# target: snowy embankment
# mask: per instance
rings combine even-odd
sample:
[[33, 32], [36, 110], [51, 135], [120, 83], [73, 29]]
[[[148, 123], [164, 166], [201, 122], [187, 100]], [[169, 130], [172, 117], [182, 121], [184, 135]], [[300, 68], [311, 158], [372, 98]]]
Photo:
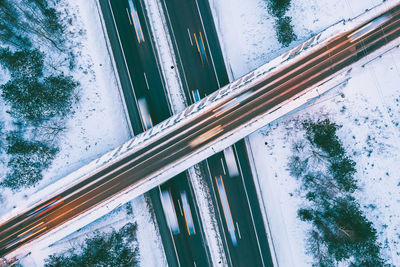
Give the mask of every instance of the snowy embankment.
[[[398, 64], [400, 57], [400, 49], [394, 48], [379, 58], [374, 57], [391, 48], [393, 43], [363, 61], [373, 60], [363, 67], [359, 66], [352, 71], [349, 81], [322, 96], [312, 104], [294, 114], [289, 114], [249, 136], [248, 140], [253, 156], [265, 209], [267, 215], [279, 266], [311, 266], [312, 258], [306, 254], [306, 235], [309, 225], [299, 220], [296, 212], [303, 202], [299, 197], [299, 183], [289, 175], [287, 164], [291, 154], [292, 144], [302, 138], [304, 133], [299, 126], [303, 120], [328, 118], [344, 127], [340, 130], [340, 137], [349, 153], [357, 163], [357, 172], [356, 176], [362, 190], [355, 195], [368, 219], [372, 221], [378, 232], [379, 240], [383, 245], [383, 257], [396, 266], [400, 265], [398, 227], [400, 223], [400, 202], [398, 174], [400, 170], [395, 163], [399, 160], [399, 138], [400, 90], [397, 85], [400, 78], [400, 68]], [[266, 1], [212, 1], [213, 11], [225, 57], [234, 77], [237, 78], [286, 51], [276, 40], [273, 19], [268, 13]], [[339, 20], [353, 17], [383, 1], [320, 1], [311, 5], [309, 1], [293, 0], [287, 15], [291, 16], [298, 40], [290, 45], [292, 47]], [[397, 1], [389, 1], [383, 4], [383, 8], [387, 7]], [[377, 14], [376, 9], [371, 12]], [[231, 17], [241, 18], [236, 20]]]
[[[0, 212], [8, 215], [2, 217], [2, 221], [22, 211], [34, 203], [47, 198], [53, 193], [75, 181], [78, 176], [69, 176], [67, 180], [63, 177], [131, 138], [130, 124], [127, 119], [118, 79], [113, 65], [111, 51], [107, 46], [107, 42], [95, 0], [91, 1], [68, 1], [58, 7], [61, 12], [66, 11], [76, 16], [76, 24], [69, 26], [84, 32], [80, 39], [81, 46], [76, 49], [80, 51], [79, 61], [90, 66], [90, 72], [81, 74], [75, 74], [75, 78], [82, 84], [81, 97], [79, 105], [73, 118], [68, 121], [67, 128], [62, 139], [59, 152], [50, 169], [48, 169], [42, 182], [37, 187], [13, 195], [5, 204]], [[132, 200], [134, 219], [138, 224], [137, 238], [139, 246], [140, 262], [146, 266], [161, 266], [166, 264], [164, 253], [156, 227], [150, 215], [149, 209], [143, 197], [138, 197]], [[41, 266], [44, 259], [49, 253], [59, 252], [70, 247], [70, 238], [78, 234], [74, 232], [63, 241], [58, 245], [47, 249], [48, 242], [40, 242], [35, 245], [35, 249], [29, 257], [25, 259], [27, 266]], [[97, 229], [101, 230], [104, 224], [112, 224], [108, 215], [86, 227], [92, 231]], [[77, 224], [79, 228], [98, 218], [98, 214], [105, 214], [112, 210], [111, 206], [105, 208], [100, 212], [93, 214], [95, 218], [86, 217], [84, 221]], [[113, 213], [112, 218], [120, 222], [120, 226], [130, 221], [123, 216], [119, 217], [119, 213]], [[57, 240], [65, 235], [57, 233], [53, 241]], [[31, 249], [21, 250], [21, 254], [26, 253]], [[28, 195], [24, 199], [23, 195]]]
[[102, 234], [111, 232], [113, 230], [117, 231], [122, 227], [128, 223], [137, 223], [137, 230], [136, 234], [137, 240], [137, 244], [133, 244], [139, 248], [139, 258], [140, 266], [165, 266], [167, 265], [162, 246], [156, 233], [155, 223], [149, 213], [145, 198], [142, 195], [129, 202], [132, 209], [132, 214], [129, 210], [130, 208], [126, 205], [122, 206], [79, 230], [47, 247], [36, 247], [31, 250], [32, 253], [23, 259], [21, 263], [25, 266], [43, 266], [45, 259], [51, 254], [59, 254], [71, 249], [81, 248], [86, 238], [91, 237], [98, 231]]
[[355, 195], [368, 219], [372, 221], [378, 232], [379, 240], [383, 245], [383, 256], [388, 262], [398, 266], [400, 257], [400, 239], [398, 235], [400, 222], [400, 204], [399, 178], [400, 168], [397, 163], [400, 159], [399, 153], [400, 147], [399, 125], [400, 117], [400, 90], [397, 83], [400, 78], [400, 69], [398, 63], [400, 59], [400, 49], [396, 47], [379, 58], [375, 59], [363, 68], [355, 69], [352, 74], [352, 78], [344, 85], [331, 91], [301, 111], [284, 117], [253, 134], [249, 138], [259, 177], [262, 192], [268, 217], [274, 218], [270, 222], [271, 231], [275, 235], [274, 242], [278, 251], [278, 259], [286, 266], [296, 262], [302, 262], [304, 266], [308, 266], [311, 260], [305, 253], [305, 242], [308, 225], [297, 218], [297, 209], [302, 206], [303, 200], [298, 195], [300, 184], [295, 178], [290, 177], [287, 165], [293, 144], [304, 137], [304, 132], [300, 126], [302, 121], [309, 119], [314, 120], [328, 118], [332, 121], [344, 126], [339, 130], [339, 136], [349, 153], [357, 164], [357, 172], [355, 176], [362, 189]]

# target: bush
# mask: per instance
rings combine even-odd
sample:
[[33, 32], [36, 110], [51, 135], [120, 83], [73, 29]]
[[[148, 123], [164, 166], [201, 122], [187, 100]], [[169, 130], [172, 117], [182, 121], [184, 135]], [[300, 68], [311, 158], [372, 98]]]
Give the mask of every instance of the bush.
[[[305, 191], [305, 197], [311, 208], [305, 207], [298, 210], [298, 216], [300, 220], [310, 222], [313, 226], [308, 239], [308, 248], [316, 260], [314, 266], [337, 266], [338, 262], [348, 261], [351, 266], [384, 266], [384, 261], [380, 255], [381, 245], [377, 240], [377, 234], [372, 224], [363, 214], [359, 206], [351, 193], [358, 189], [357, 183], [354, 177], [356, 170], [356, 163], [348, 156], [336, 132], [341, 126], [326, 120], [320, 121], [304, 121], [305, 138], [310, 146], [306, 149], [302, 145], [300, 150], [296, 144], [293, 148], [294, 155], [289, 159], [288, 166], [291, 174], [302, 182], [301, 189]], [[315, 155], [322, 160], [312, 160]]]
[[314, 145], [326, 152], [331, 157], [341, 157], [345, 152], [340, 141], [335, 132], [341, 127], [336, 124], [329, 121], [329, 119], [324, 119], [326, 120], [316, 122], [308, 121], [303, 122], [303, 126], [306, 131], [306, 139]]
[[49, 256], [49, 258], [45, 260], [45, 266], [50, 267], [60, 267], [67, 266], [71, 267], [78, 266], [76, 267], [87, 266], [137, 266], [139, 262], [138, 257], [138, 247], [134, 245], [136, 242], [136, 237], [137, 223], [128, 223], [118, 231], [112, 231], [112, 233], [101, 235], [98, 231], [94, 237], [88, 238], [85, 241], [82, 247], [82, 251], [78, 251], [77, 249], [73, 249], [64, 254], [58, 255], [54, 254]]
[[56, 76], [42, 77], [43, 73], [43, 53], [37, 50], [30, 51], [26, 50], [12, 53], [6, 48], [0, 53], [1, 63], [10, 70], [12, 78], [5, 84], [0, 86], [4, 100], [11, 106], [10, 114], [21, 120], [28, 120], [36, 124], [56, 116], [65, 116], [72, 111], [73, 97], [73, 93], [79, 83], [73, 80], [72, 76], [64, 76], [62, 73]]
[[276, 21], [276, 33], [279, 43], [286, 47], [290, 45], [290, 43], [296, 40], [297, 38], [296, 34], [294, 32], [293, 27], [291, 24], [291, 18], [287, 16], [283, 16], [285, 17], [279, 17]]
[[276, 17], [275, 29], [278, 40], [282, 45], [287, 47], [293, 41], [298, 38], [294, 32], [293, 27], [291, 23], [291, 18], [285, 15], [289, 8], [291, 0], [268, 0], [268, 9], [270, 14]]
[[7, 174], [5, 178], [1, 183], [2, 185], [10, 188], [13, 190], [17, 190], [23, 187], [28, 187], [34, 185], [42, 179], [42, 171], [49, 166], [58, 150], [41, 142], [34, 142], [25, 140], [19, 132], [11, 132], [7, 138], [7, 152], [11, 158], [8, 163], [8, 166], [10, 170]]
[[29, 50], [25, 49], [14, 52], [12, 52], [8, 49], [1, 49], [0, 54], [0, 63], [10, 71], [12, 77], [16, 78], [21, 77], [28, 79], [35, 79], [35, 80], [43, 75], [44, 58], [44, 54], [37, 49]]

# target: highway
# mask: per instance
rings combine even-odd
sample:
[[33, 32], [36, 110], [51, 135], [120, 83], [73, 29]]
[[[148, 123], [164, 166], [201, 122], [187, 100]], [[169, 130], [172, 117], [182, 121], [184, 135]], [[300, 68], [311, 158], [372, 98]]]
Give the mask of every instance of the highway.
[[[227, 73], [208, 1], [200, 0], [185, 1], [169, 0], [163, 0], [164, 13], [167, 17], [168, 26], [173, 40], [175, 51], [180, 63], [181, 77], [184, 77], [186, 87], [192, 103], [198, 101], [205, 96], [212, 93], [229, 82]], [[242, 163], [238, 168], [246, 170], [245, 179], [241, 171], [232, 179], [224, 179], [223, 183], [227, 189], [226, 195], [230, 201], [229, 210], [235, 213], [236, 233], [242, 233], [236, 242], [232, 243], [227, 226], [220, 196], [216, 190], [210, 190], [216, 207], [216, 217], [218, 221], [222, 240], [225, 248], [227, 261], [230, 266], [241, 266], [246, 263], [253, 266], [272, 266], [272, 261], [264, 227], [253, 182], [253, 179], [245, 149], [235, 150], [235, 153], [239, 152]], [[219, 153], [201, 163], [207, 171], [206, 176], [210, 188], [216, 188], [214, 177], [222, 174], [221, 163], [225, 161], [224, 153]], [[230, 164], [237, 165], [237, 158], [232, 157]], [[237, 146], [244, 147], [244, 141], [239, 141]], [[244, 181], [247, 181], [246, 187]]]
[[218, 204], [218, 208], [221, 212], [225, 236], [228, 247], [228, 258], [232, 266], [243, 266], [247, 264], [254, 266], [273, 266], [273, 265], [263, 220], [261, 216], [259, 204], [249, 163], [244, 142], [240, 141], [222, 152], [216, 154], [207, 160], [210, 169], [211, 179], [210, 184]]
[[265, 79], [247, 90], [242, 98], [236, 97], [219, 104], [218, 108], [206, 109], [191, 120], [181, 123], [179, 128], [161, 137], [152, 138], [148, 146], [136, 150], [122, 160], [92, 176], [88, 179], [66, 190], [56, 198], [48, 200], [23, 214], [8, 221], [0, 226], [0, 255], [3, 255], [28, 241], [41, 235], [100, 203], [129, 186], [149, 177], [152, 173], [166, 165], [191, 155], [209, 143], [215, 141], [226, 133], [234, 131], [242, 124], [262, 114], [273, 112], [278, 104], [295, 96], [311, 86], [328, 77], [396, 38], [400, 35], [400, 21], [399, 8], [397, 7], [384, 15], [333, 39], [311, 55], [296, 60], [284, 69], [273, 71], [266, 75]]
[[[132, 126], [137, 134], [149, 129], [156, 124], [172, 115], [167, 102], [163, 79], [152, 39], [143, 4], [141, 0], [125, 0], [121, 1], [111, 0], [104, 0], [100, 2], [105, 20], [110, 41], [113, 45], [113, 50], [117, 63], [125, 62], [122, 66], [118, 68], [122, 75], [130, 79], [130, 84], [124, 84], [123, 91]], [[186, 231], [182, 231], [178, 234], [174, 234], [170, 231], [162, 205], [160, 194], [161, 188], [155, 188], [149, 192], [154, 212], [160, 232], [168, 262], [171, 266], [178, 265], [187, 266], [196, 262], [203, 264], [209, 261], [208, 255], [199, 225], [199, 218], [197, 213], [193, 213], [193, 219], [199, 231], [194, 235], [189, 235]], [[174, 198], [179, 197], [181, 191], [187, 192], [187, 198], [191, 208], [195, 205], [188, 180], [181, 174], [166, 183]], [[137, 121], [142, 121], [141, 125], [137, 125]], [[133, 84], [133, 91], [128, 87]], [[134, 113], [135, 106], [139, 113]]]

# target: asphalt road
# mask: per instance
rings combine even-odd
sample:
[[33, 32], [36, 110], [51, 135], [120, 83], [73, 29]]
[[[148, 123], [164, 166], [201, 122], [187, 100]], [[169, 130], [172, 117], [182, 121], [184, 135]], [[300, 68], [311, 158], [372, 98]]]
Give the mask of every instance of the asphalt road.
[[[125, 0], [121, 1], [111, 0], [102, 0], [101, 5], [110, 40], [117, 63], [125, 62], [118, 67], [121, 76], [130, 78], [130, 82], [122, 85], [125, 101], [130, 115], [132, 126], [136, 131], [136, 135], [150, 127], [149, 120], [156, 124], [172, 115], [166, 99], [165, 88], [155, 50], [150, 34], [146, 15], [143, 8], [143, 3], [139, 0]], [[198, 231], [196, 237], [190, 236], [184, 231], [177, 235], [172, 234], [167, 223], [159, 193], [160, 188], [155, 188], [149, 192], [160, 233], [169, 265], [174, 266], [183, 265], [189, 267], [188, 263], [199, 262], [205, 262], [209, 260], [200, 231]], [[171, 179], [169, 185], [174, 197], [178, 194], [180, 188], [184, 188], [188, 195], [189, 202], [193, 206], [193, 199], [188, 181], [180, 175]], [[136, 100], [145, 98], [148, 106], [150, 118], [146, 118], [146, 114], [142, 114]], [[195, 259], [190, 259], [186, 256], [193, 251], [197, 253]], [[198, 214], [194, 214], [194, 220], [198, 222]], [[137, 125], [137, 121], [142, 121], [141, 125]], [[133, 84], [133, 90], [128, 87]]]
[[[219, 210], [222, 215], [223, 226], [229, 250], [228, 257], [232, 266], [243, 266], [247, 265], [256, 266], [273, 266], [273, 265], [267, 238], [257, 196], [244, 141], [240, 141], [225, 150], [225, 157], [223, 152], [218, 153], [207, 159], [208, 163], [213, 192], [217, 201]], [[221, 197], [225, 192], [228, 208], [224, 208]], [[224, 190], [220, 190], [216, 179], [220, 179]], [[232, 227], [234, 228], [230, 229], [228, 220], [231, 220]]]
[[169, 28], [175, 51], [178, 58], [179, 68], [183, 82], [191, 103], [194, 103], [193, 92], [197, 89], [200, 93], [200, 98], [210, 94], [229, 82], [224, 63], [222, 54], [217, 35], [215, 30], [213, 18], [207, 1], [202, 0], [199, 2], [196, 0], [185, 1], [175, 0], [162, 0], [164, 11], [166, 15]]
[[[203, 229], [195, 201], [192, 190], [189, 184], [187, 173], [183, 172], [177, 176], [160, 186], [160, 191], [168, 191], [170, 192], [173, 203], [174, 212], [178, 222], [179, 232], [174, 233], [172, 232], [176, 249], [179, 255], [179, 266], [211, 266], [210, 258], [205, 247], [204, 238], [202, 230]], [[188, 205], [184, 205], [186, 200]]]
[[[244, 123], [262, 114], [273, 112], [279, 103], [289, 99], [375, 50], [400, 36], [400, 16], [397, 12], [399, 8], [394, 8], [387, 16], [383, 22], [376, 26], [375, 20], [366, 25], [361, 25], [353, 30], [333, 39], [324, 46], [310, 55], [296, 60], [284, 69], [272, 72], [262, 81], [252, 87], [238, 105], [221, 113], [221, 109], [204, 109], [204, 113], [199, 114], [191, 120], [181, 124], [178, 128], [162, 137], [156, 137], [146, 142], [147, 146], [139, 148], [120, 161], [101, 171], [84, 181], [66, 190], [56, 198], [42, 203], [30, 210], [8, 221], [0, 226], [0, 255], [4, 255], [8, 252], [62, 224], [74, 217], [92, 208], [113, 195], [136, 183], [151, 176], [154, 171], [194, 153], [209, 143], [230, 132], [235, 130]], [[227, 99], [220, 107], [233, 99]]]
[[[193, 0], [189, 1], [171, 0], [163, 0], [164, 12], [167, 16], [170, 33], [173, 39], [175, 51], [180, 63], [181, 76], [184, 77], [186, 87], [192, 103], [195, 103], [194, 90], [200, 98], [212, 93], [228, 83], [229, 81], [209, 4], [207, 0]], [[221, 205], [221, 201], [215, 188], [215, 177], [222, 173], [220, 162], [225, 161], [223, 153], [219, 153], [202, 163], [208, 171], [207, 176], [209, 186], [213, 188], [214, 198], [214, 205], [218, 205], [216, 217], [220, 228], [228, 262], [232, 266], [242, 266], [246, 263], [252, 266], [272, 266], [272, 262], [264, 228], [253, 181], [248, 160], [243, 160], [240, 167], [246, 171], [244, 178], [242, 172], [238, 173], [237, 179], [225, 179], [224, 183], [226, 188], [231, 210], [237, 217], [235, 222], [242, 231], [242, 235], [237, 245], [233, 245], [229, 233]], [[247, 159], [245, 148], [238, 151], [241, 159]], [[204, 48], [206, 60], [202, 60], [199, 46]], [[201, 33], [202, 41], [197, 44], [195, 36]], [[244, 147], [244, 141], [239, 141], [238, 146]], [[240, 217], [240, 213], [247, 216]], [[246, 179], [247, 184], [243, 183]]]

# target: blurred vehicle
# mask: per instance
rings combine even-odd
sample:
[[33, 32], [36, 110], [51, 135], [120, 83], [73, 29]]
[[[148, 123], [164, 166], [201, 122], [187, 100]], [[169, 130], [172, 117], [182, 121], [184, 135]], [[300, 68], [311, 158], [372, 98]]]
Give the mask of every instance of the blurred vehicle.
[[213, 110], [214, 113], [217, 113], [214, 116], [218, 117], [239, 105], [242, 101], [246, 99], [248, 96], [252, 94], [252, 90], [248, 90], [250, 91], [247, 91], [225, 103], [219, 107]]
[[40, 222], [40, 223], [36, 225], [31, 227], [28, 229], [17, 235], [17, 237], [10, 242], [5, 246], [5, 250], [6, 249], [10, 248], [27, 239], [41, 232], [47, 228], [46, 226], [43, 226], [44, 222]]
[[193, 90], [191, 91], [193, 96], [194, 102], [198, 102], [201, 98], [200, 99], [200, 94], [198, 89]]
[[193, 33], [197, 49], [200, 56], [201, 61], [203, 66], [207, 63], [208, 63], [208, 57], [207, 59], [206, 51], [203, 39], [201, 32], [197, 33], [199, 34]]
[[171, 193], [169, 190], [163, 190], [159, 193], [161, 193], [161, 198], [162, 204], [167, 221], [168, 224], [172, 233], [176, 235], [180, 233], [179, 226], [176, 213], [175, 211], [175, 207], [173, 201]]
[[230, 235], [233, 246], [237, 246], [237, 240], [235, 232], [235, 227], [229, 205], [225, 189], [222, 178], [222, 176], [216, 176], [215, 178], [221, 203], [223, 210], [224, 215], [227, 226], [228, 231]]
[[223, 150], [226, 166], [227, 164], [228, 173], [230, 177], [234, 177], [239, 176], [239, 171], [237, 165], [235, 155], [232, 146], [231, 146]]
[[185, 219], [188, 233], [189, 233], [189, 235], [195, 234], [195, 231], [193, 219], [189, 204], [187, 197], [187, 195], [185, 191], [184, 190], [181, 194], [182, 206]]
[[148, 106], [147, 102], [145, 98], [139, 98], [138, 101], [139, 110], [145, 129], [146, 130], [147, 130], [153, 127], [153, 125], [152, 120], [150, 115]]
[[130, 16], [132, 20], [136, 34], [138, 42], [140, 43], [145, 41], [142, 29], [140, 23], [137, 10], [135, 4], [134, 6], [133, 0], [129, 0], [128, 3], [129, 4]]
[[61, 200], [61, 196], [59, 196], [54, 199], [39, 207], [32, 211], [27, 215], [31, 216], [32, 215], [39, 216], [49, 211], [62, 204], [65, 201]]
[[348, 37], [350, 40], [350, 42], [353, 42], [361, 38], [378, 27], [391, 18], [391, 15], [389, 14], [385, 14], [381, 16], [377, 18], [376, 18], [370, 22], [360, 28], [356, 30], [352, 33], [348, 35]]

